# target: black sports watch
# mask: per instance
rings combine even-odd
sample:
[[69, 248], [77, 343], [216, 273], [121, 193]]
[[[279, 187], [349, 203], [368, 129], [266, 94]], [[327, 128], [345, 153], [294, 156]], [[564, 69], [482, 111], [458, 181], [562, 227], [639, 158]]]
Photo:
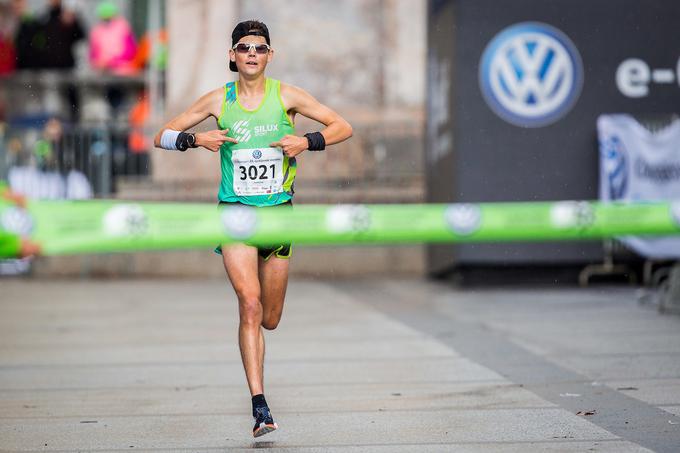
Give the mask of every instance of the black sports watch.
[[194, 133], [189, 133], [187, 139], [187, 144], [189, 148], [195, 148], [197, 147], [196, 142], [196, 138]]
[[192, 133], [180, 132], [177, 137], [175, 145], [177, 149], [181, 151], [185, 151], [189, 148], [197, 148], [195, 134]]

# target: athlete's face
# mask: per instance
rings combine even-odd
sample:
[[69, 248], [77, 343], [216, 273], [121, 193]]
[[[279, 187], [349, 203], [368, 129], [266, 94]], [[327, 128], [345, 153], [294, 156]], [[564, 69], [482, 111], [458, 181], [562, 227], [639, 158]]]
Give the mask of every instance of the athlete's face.
[[273, 52], [272, 48], [265, 53], [258, 53], [255, 47], [259, 45], [266, 45], [266, 39], [261, 36], [254, 36], [251, 35], [241, 38], [237, 44], [247, 44], [249, 47], [247, 52], [241, 52], [232, 48], [229, 52], [229, 56], [230, 60], [235, 62], [239, 73], [245, 74], [251, 76], [256, 76], [263, 72], [267, 64], [273, 57]]

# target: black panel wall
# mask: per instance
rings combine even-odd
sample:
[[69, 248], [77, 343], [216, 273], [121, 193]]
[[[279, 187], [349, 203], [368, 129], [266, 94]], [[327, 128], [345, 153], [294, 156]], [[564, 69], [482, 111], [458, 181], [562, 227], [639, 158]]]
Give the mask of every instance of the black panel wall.
[[[426, 149], [428, 202], [542, 201], [543, 200], [597, 199], [598, 155], [596, 136], [596, 117], [603, 113], [624, 112], [641, 115], [680, 111], [680, 32], [680, 0], [430, 0], [428, 30], [428, 125]], [[536, 22], [558, 29], [573, 43], [582, 62], [583, 83], [580, 94], [566, 114], [551, 124], [535, 128], [512, 124], [495, 113], [485, 99], [480, 88], [480, 61], [487, 45], [501, 32], [511, 26], [526, 22]], [[493, 266], [497, 265], [542, 266], [548, 264], [583, 264], [602, 260], [602, 245], [596, 242], [552, 243], [437, 245], [429, 248], [429, 271], [437, 275], [465, 265]], [[640, 60], [651, 71], [647, 78], [635, 64], [624, 75], [624, 84], [633, 88], [625, 95], [616, 79], [623, 62], [632, 58]], [[654, 81], [655, 68], [662, 71], [666, 81]]]

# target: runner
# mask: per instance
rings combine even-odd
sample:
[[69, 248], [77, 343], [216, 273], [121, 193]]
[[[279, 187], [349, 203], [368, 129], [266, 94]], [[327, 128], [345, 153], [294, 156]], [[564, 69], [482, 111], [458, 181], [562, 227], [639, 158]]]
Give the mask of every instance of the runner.
[[[166, 124], [155, 138], [155, 145], [170, 150], [181, 150], [202, 146], [214, 152], [220, 151], [222, 177], [218, 198], [220, 204], [271, 207], [292, 204], [297, 155], [304, 151], [323, 151], [325, 147], [348, 139], [352, 134], [352, 128], [346, 120], [302, 89], [265, 77], [265, 69], [274, 56], [267, 27], [260, 21], [244, 21], [235, 26], [232, 35], [232, 46], [229, 52], [229, 69], [239, 74], [239, 79], [204, 95], [186, 111]], [[253, 434], [256, 438], [277, 428], [264, 396], [263, 369], [265, 346], [262, 328], [273, 331], [281, 319], [287, 285], [291, 244], [256, 248], [246, 244], [234, 244], [216, 248], [222, 255], [225, 269], [238, 298], [240, 319], [239, 344], [246, 377], [252, 398], [252, 410], [255, 421]], [[294, 119], [297, 113], [326, 125], [321, 131], [306, 134], [302, 137], [295, 135]], [[215, 117], [219, 129], [195, 134], [184, 132], [210, 116]]]

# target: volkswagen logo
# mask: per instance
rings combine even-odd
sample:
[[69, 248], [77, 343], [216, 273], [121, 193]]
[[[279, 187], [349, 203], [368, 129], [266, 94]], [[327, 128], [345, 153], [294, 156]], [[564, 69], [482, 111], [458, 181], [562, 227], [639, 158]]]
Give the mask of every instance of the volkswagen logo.
[[259, 150], [254, 150], [252, 154], [253, 158], [256, 159], [260, 159], [262, 156], [262, 152]]
[[222, 224], [227, 235], [233, 239], [238, 240], [242, 240], [250, 238], [256, 232], [257, 226], [257, 214], [252, 206], [243, 206], [237, 205], [223, 208], [221, 215]]
[[583, 72], [581, 59], [577, 49], [568, 37], [558, 29], [546, 24], [534, 22], [525, 22], [508, 27], [495, 36], [485, 49], [480, 62], [479, 81], [482, 93], [487, 103], [495, 113], [509, 123], [523, 127], [540, 127], [553, 123], [568, 113], [579, 98], [583, 82]]
[[462, 236], [468, 236], [478, 231], [482, 224], [482, 213], [479, 206], [472, 204], [451, 204], [444, 210], [444, 218], [449, 228], [456, 234]]
[[340, 234], [350, 233], [359, 234], [367, 232], [371, 228], [372, 220], [371, 212], [365, 205], [338, 205], [329, 209], [326, 215], [326, 227], [331, 233]]
[[600, 142], [601, 166], [601, 177], [608, 181], [609, 200], [618, 200], [624, 198], [627, 190], [628, 178], [627, 154], [625, 146], [618, 136], [613, 135], [601, 138]]
[[142, 206], [134, 204], [121, 204], [110, 208], [105, 213], [102, 219], [104, 233], [109, 236], [116, 237], [134, 237], [146, 235], [149, 230], [149, 220]]
[[550, 209], [550, 218], [552, 226], [560, 229], [577, 228], [583, 230], [593, 226], [596, 218], [594, 209], [590, 203], [579, 201], [565, 201], [555, 203]]

